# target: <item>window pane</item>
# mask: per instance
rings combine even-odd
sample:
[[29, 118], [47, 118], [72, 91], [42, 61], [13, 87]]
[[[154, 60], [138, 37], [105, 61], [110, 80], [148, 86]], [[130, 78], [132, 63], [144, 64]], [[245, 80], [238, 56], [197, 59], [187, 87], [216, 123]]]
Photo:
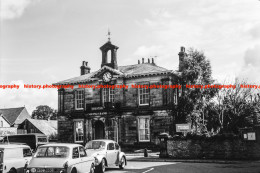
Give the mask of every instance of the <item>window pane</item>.
[[83, 121], [78, 121], [74, 122], [75, 129], [74, 127], [75, 131], [74, 133], [75, 137], [75, 141], [80, 142], [84, 141], [83, 140]]
[[149, 118], [139, 118], [139, 141], [149, 141], [150, 139], [150, 123], [149, 125], [150, 121]]
[[79, 155], [78, 148], [73, 148], [73, 158], [79, 158]]
[[140, 119], [140, 129], [144, 129], [145, 127], [145, 123], [144, 119]]
[[142, 104], [149, 104], [149, 89], [143, 88], [139, 88], [139, 103]]
[[83, 90], [79, 90], [77, 91], [76, 91], [75, 96], [76, 102], [75, 100], [76, 106], [77, 109], [83, 108]]
[[114, 101], [114, 89], [110, 89], [109, 101], [113, 103]]
[[86, 153], [84, 148], [82, 147], [80, 147], [79, 150], [80, 157], [86, 157]]
[[114, 93], [114, 89], [108, 88], [104, 88], [103, 91], [103, 103], [108, 102], [112, 102], [113, 104], [114, 100], [114, 96], [115, 97]]
[[24, 157], [28, 157], [32, 156], [32, 153], [30, 149], [28, 148], [24, 149], [23, 150], [23, 155]]
[[108, 146], [108, 150], [114, 150], [115, 148], [114, 147], [114, 143], [109, 143]]
[[119, 150], [120, 147], [119, 146], [116, 142], [115, 145], [116, 150]]

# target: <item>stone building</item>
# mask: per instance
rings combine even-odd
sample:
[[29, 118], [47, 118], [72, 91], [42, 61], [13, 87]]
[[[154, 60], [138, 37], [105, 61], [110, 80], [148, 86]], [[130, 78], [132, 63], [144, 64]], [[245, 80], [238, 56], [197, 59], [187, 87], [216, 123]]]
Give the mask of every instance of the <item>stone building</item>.
[[[102, 54], [101, 59], [102, 59], [101, 68], [93, 73], [87, 62], [83, 61], [80, 71], [80, 76], [59, 82], [53, 85], [73, 85], [74, 89], [68, 88], [63, 88], [58, 90], [58, 134], [60, 142], [67, 142], [84, 143], [90, 140], [104, 138], [111, 139], [122, 143], [126, 145], [137, 145], [158, 144], [158, 135], [162, 132], [167, 132], [171, 134], [173, 131], [173, 121], [172, 117], [173, 109], [177, 101], [178, 89], [171, 88], [167, 89], [162, 88], [163, 85], [170, 85], [174, 87], [177, 82], [178, 71], [169, 70], [156, 65], [153, 58], [149, 59], [145, 62], [143, 57], [137, 64], [125, 66], [118, 66], [117, 61], [117, 53], [118, 47], [112, 44], [109, 39], [100, 49]], [[186, 54], [183, 46], [179, 55], [180, 62]], [[154, 88], [141, 88], [146, 85]], [[108, 88], [113, 86], [122, 88]]]

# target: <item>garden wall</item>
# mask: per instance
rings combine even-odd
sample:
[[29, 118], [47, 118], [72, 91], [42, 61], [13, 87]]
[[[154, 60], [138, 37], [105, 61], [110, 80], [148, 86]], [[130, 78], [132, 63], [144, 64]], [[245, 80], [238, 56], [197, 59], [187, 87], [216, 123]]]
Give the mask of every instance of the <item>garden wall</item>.
[[256, 159], [260, 159], [260, 142], [254, 141], [245, 141], [241, 139], [226, 139], [222, 140], [206, 139], [169, 139], [167, 142], [167, 150], [169, 157], [180, 159], [244, 159], [249, 160]]

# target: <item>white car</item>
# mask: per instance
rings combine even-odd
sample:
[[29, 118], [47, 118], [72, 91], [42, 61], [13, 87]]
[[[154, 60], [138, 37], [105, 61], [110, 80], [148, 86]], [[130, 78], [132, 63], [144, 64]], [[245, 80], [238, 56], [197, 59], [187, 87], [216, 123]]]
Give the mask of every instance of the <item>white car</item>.
[[98, 173], [103, 173], [105, 172], [105, 168], [111, 166], [119, 166], [120, 169], [123, 169], [126, 165], [127, 164], [126, 157], [124, 152], [121, 152], [121, 149], [118, 143], [112, 140], [102, 139], [98, 139], [100, 140], [93, 140], [88, 142], [85, 146], [87, 154], [92, 156], [95, 157], [95, 172]]
[[27, 145], [19, 144], [1, 144], [0, 147], [0, 172], [3, 173], [23, 173], [24, 171], [24, 166], [31, 160], [32, 156], [31, 148]]
[[40, 146], [39, 146], [35, 154], [25, 169], [26, 169], [26, 173], [82, 173], [94, 173], [95, 166], [94, 163], [94, 157], [88, 156], [83, 146], [78, 144], [72, 144], [56, 143], [50, 144], [52, 143]]

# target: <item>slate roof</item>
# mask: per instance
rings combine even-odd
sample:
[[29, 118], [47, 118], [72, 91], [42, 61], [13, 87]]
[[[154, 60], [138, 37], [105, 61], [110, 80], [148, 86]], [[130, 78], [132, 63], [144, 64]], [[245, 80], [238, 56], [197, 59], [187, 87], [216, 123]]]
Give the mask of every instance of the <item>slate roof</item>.
[[167, 68], [160, 67], [154, 64], [150, 63], [142, 63], [144, 64], [139, 64], [124, 66], [119, 66], [119, 71], [123, 73], [128, 77], [136, 75], [153, 74], [163, 73], [168, 72], [170, 72], [170, 70], [165, 69]]
[[17, 108], [8, 108], [0, 109], [0, 114], [2, 114], [2, 116], [11, 124], [9, 125], [13, 125], [23, 110], [23, 109], [27, 109], [24, 107], [19, 107]]
[[68, 84], [72, 84], [81, 83], [97, 80], [99, 79], [95, 77], [99, 76], [97, 75], [99, 74], [106, 69], [107, 70], [111, 71], [116, 74], [120, 77], [131, 78], [141, 76], [153, 75], [164, 74], [172, 72], [172, 71], [162, 67], [155, 65], [157, 64], [149, 63], [144, 63], [140, 64], [130, 65], [124, 66], [120, 66], [119, 65], [118, 70], [111, 68], [107, 66], [103, 66], [102, 68], [97, 71], [87, 74], [76, 77], [62, 81], [56, 83], [53, 85]]
[[25, 122], [26, 120], [28, 121], [32, 124], [39, 130], [44, 134], [47, 136], [51, 135], [52, 134], [57, 134], [57, 120], [46, 120], [30, 119], [26, 119]]

